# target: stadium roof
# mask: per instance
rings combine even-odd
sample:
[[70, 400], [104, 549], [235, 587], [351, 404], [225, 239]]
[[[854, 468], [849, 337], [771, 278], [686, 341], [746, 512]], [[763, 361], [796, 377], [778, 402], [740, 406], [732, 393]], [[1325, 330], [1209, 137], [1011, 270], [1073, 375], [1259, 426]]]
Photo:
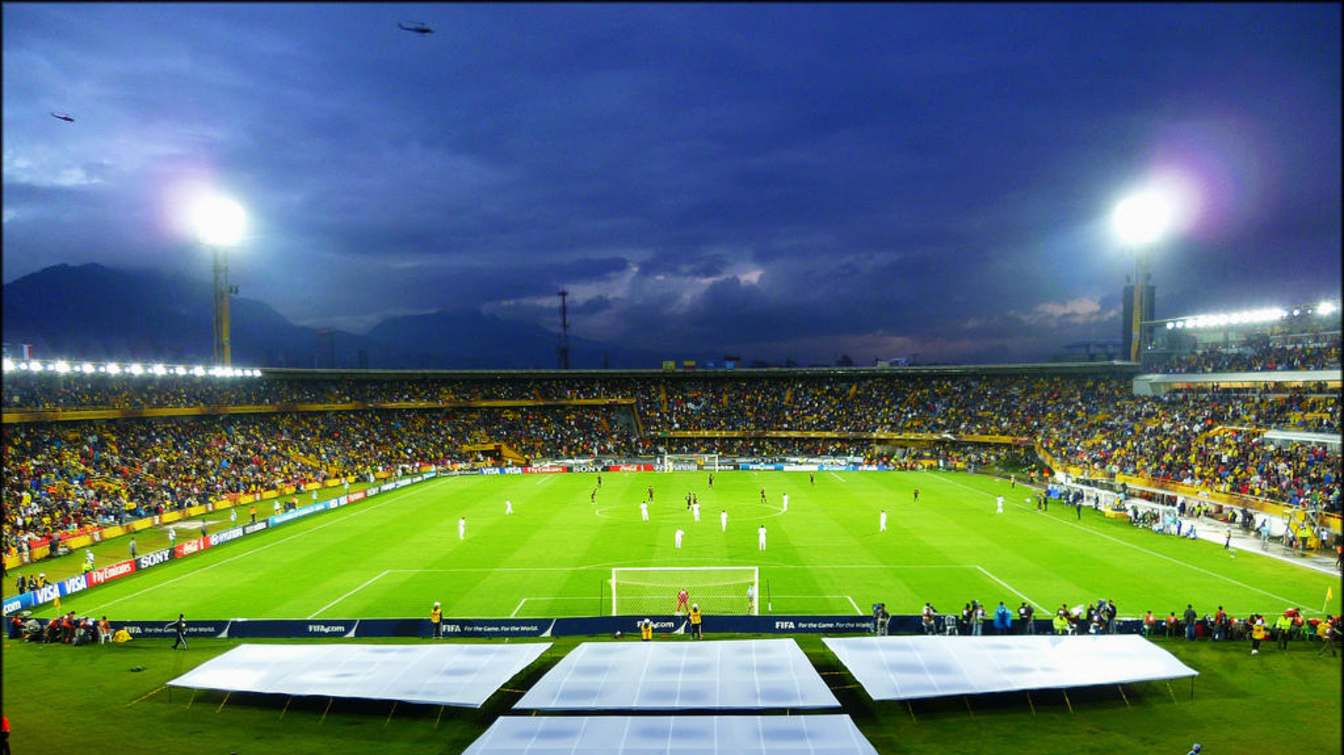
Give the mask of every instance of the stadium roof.
[[896, 375], [913, 376], [1002, 375], [1025, 374], [1137, 374], [1141, 368], [1137, 363], [1122, 361], [1095, 361], [1091, 362], [1069, 362], [985, 365], [938, 365], [903, 367], [829, 367], [783, 368], [685, 369], [632, 369], [622, 370], [582, 369], [560, 370], [556, 369], [534, 370], [513, 369], [497, 370], [345, 369], [263, 368], [264, 374], [270, 377], [317, 378], [343, 377], [367, 379], [426, 378], [504, 379], [526, 377], [538, 378], [703, 377], [730, 377], [763, 378], [785, 376], [886, 377]]

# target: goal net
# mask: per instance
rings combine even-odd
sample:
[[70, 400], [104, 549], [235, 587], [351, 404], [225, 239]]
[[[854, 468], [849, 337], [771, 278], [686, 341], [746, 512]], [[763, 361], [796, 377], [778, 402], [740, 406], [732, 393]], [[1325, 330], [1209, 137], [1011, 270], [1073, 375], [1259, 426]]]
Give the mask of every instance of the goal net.
[[670, 454], [664, 454], [658, 466], [658, 470], [662, 472], [685, 471], [708, 471], [715, 472], [719, 471], [719, 454], [686, 454], [682, 455]]
[[671, 567], [613, 568], [611, 578], [611, 615], [687, 613], [688, 607], [678, 605], [678, 592], [687, 590], [689, 604], [697, 604], [705, 614], [758, 614], [761, 599], [758, 567]]

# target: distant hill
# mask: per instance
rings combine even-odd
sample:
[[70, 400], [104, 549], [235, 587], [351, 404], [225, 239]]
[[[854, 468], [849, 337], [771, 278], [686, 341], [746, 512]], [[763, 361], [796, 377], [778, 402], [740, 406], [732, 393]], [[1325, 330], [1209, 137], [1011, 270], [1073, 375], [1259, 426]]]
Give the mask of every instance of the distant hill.
[[[134, 360], [176, 363], [209, 362], [212, 349], [211, 284], [178, 275], [113, 269], [97, 264], [52, 266], [9, 283], [3, 287], [3, 338], [6, 343], [32, 343], [38, 356], [95, 360]], [[362, 351], [370, 368], [470, 369], [555, 368], [557, 335], [534, 324], [506, 320], [467, 310], [388, 318], [365, 335], [330, 330], [328, 350], [317, 329], [293, 324], [263, 301], [234, 296], [231, 307], [233, 357], [236, 364], [281, 367], [326, 367], [333, 356], [335, 367], [358, 367]], [[658, 367], [660, 355], [571, 337], [571, 367], [601, 368], [605, 359], [611, 368]]]

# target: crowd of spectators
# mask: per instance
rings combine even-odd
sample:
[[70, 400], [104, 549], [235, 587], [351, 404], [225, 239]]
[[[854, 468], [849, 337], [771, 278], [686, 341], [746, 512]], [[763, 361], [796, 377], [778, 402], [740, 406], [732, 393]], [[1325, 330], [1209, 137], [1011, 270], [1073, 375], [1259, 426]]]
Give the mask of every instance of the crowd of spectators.
[[350, 475], [364, 476], [404, 465], [457, 463], [474, 460], [459, 449], [474, 440], [506, 443], [525, 455], [626, 455], [633, 451], [630, 434], [612, 409], [578, 410], [568, 406], [521, 409], [421, 410], [386, 410], [205, 416], [147, 420], [10, 424], [3, 427], [4, 549], [18, 548], [21, 540], [38, 539], [90, 525], [106, 525], [194, 505], [225, 494], [253, 492]]
[[5, 402], [12, 406], [97, 406], [126, 400], [136, 405], [346, 403], [424, 401], [626, 399], [625, 404], [269, 412], [110, 421], [15, 423], [3, 426], [5, 546], [16, 540], [202, 502], [213, 497], [384, 469], [400, 464], [461, 461], [464, 443], [506, 443], [528, 458], [654, 456], [664, 453], [701, 453], [768, 458], [807, 456], [858, 457], [870, 463], [906, 464], [921, 458], [986, 465], [997, 463], [988, 446], [903, 451], [892, 441], [809, 437], [673, 438], [664, 433], [704, 430], [1004, 435], [1036, 440], [1055, 462], [1107, 474], [1133, 474], [1334, 511], [1340, 511], [1340, 452], [1308, 442], [1279, 447], [1262, 442], [1263, 429], [1289, 429], [1339, 434], [1340, 397], [1324, 388], [1181, 390], [1158, 396], [1136, 396], [1126, 376], [1006, 375], [927, 376], [871, 373], [848, 374], [462, 377], [387, 380], [258, 378], [243, 380], [32, 376], [5, 382]]
[[1290, 343], [1276, 342], [1264, 337], [1255, 338], [1233, 346], [1212, 346], [1186, 354], [1155, 356], [1147, 360], [1159, 372], [1179, 374], [1266, 371], [1337, 370], [1341, 368], [1341, 339], [1339, 334], [1315, 338], [1303, 343]]

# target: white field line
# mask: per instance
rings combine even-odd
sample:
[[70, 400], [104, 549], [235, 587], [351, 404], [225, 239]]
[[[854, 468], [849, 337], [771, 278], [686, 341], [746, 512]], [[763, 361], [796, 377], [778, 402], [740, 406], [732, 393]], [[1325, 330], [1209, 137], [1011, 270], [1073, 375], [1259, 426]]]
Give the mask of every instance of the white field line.
[[515, 618], [526, 602], [527, 602], [528, 598], [522, 598], [517, 605], [510, 615], [510, 618]]
[[[465, 573], [488, 572], [564, 572], [606, 569], [613, 567], [608, 563], [568, 567], [475, 567], [420, 569], [389, 569], [389, 573]], [[832, 569], [855, 570], [904, 569], [977, 569], [977, 564], [866, 564], [862, 565], [842, 564], [815, 565], [811, 564], [765, 564], [762, 568], [779, 569]], [[734, 568], [729, 566], [664, 567], [674, 571]], [[647, 570], [651, 567], [627, 567], [617, 566], [613, 568], [625, 568]], [[759, 561], [739, 566], [739, 568], [758, 565]]]
[[[1295, 600], [1263, 590], [1223, 575], [1123, 540], [1099, 531], [1082, 526], [1070, 521], [1051, 517], [1050, 520], [1066, 525], [1131, 548], [1155, 557], [1160, 558], [1251, 591], [1257, 592], [1293, 606], [1306, 604], [1299, 600]], [[972, 491], [993, 498], [994, 494], [985, 492], [954, 480], [939, 478]], [[1014, 506], [1031, 511], [1029, 506], [1013, 502]]]
[[169, 580], [156, 584], [88, 610], [89, 615], [96, 614], [111, 606], [165, 586], [199, 574], [224, 564], [254, 555], [259, 552], [336, 524], [347, 521], [351, 518], [378, 509], [385, 505], [405, 500], [419, 493], [427, 492], [438, 487], [432, 483], [423, 489], [412, 492], [404, 497], [395, 497], [352, 513], [347, 516], [335, 518], [331, 521], [257, 548], [247, 550], [231, 557], [197, 569]]
[[351, 596], [388, 574], [389, 572], [385, 570], [362, 584], [318, 609], [306, 618], [310, 620]]
[[854, 608], [856, 615], [865, 615], [858, 605], [851, 596], [845, 595], [846, 598], [850, 604]]
[[834, 477], [842, 482], [847, 484], [848, 481], [834, 471], [831, 471], [830, 474]]
[[987, 577], [1024, 600], [1034, 605], [1043, 611], [1050, 611], [1046, 607], [1017, 590], [1007, 583], [979, 565], [975, 568]]

